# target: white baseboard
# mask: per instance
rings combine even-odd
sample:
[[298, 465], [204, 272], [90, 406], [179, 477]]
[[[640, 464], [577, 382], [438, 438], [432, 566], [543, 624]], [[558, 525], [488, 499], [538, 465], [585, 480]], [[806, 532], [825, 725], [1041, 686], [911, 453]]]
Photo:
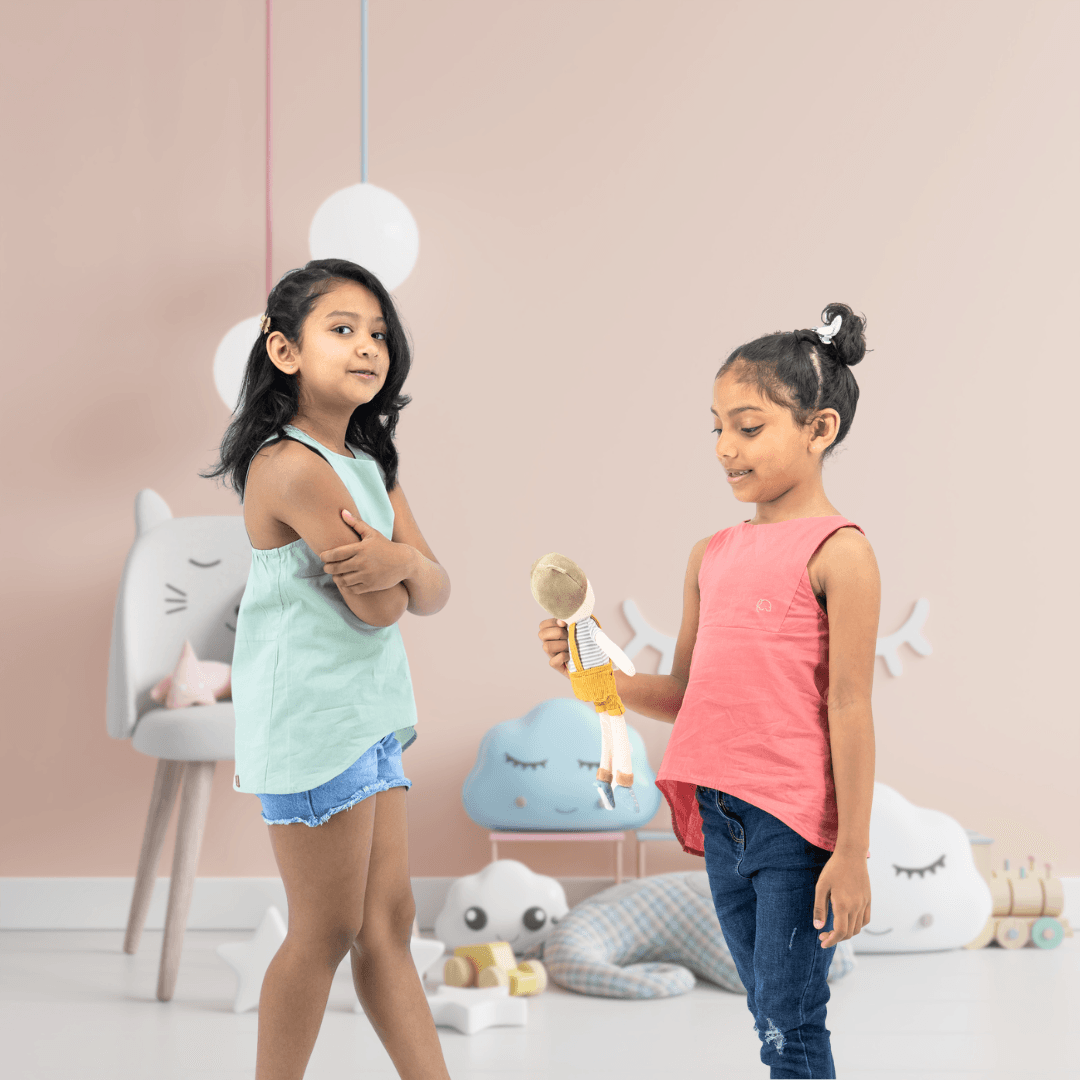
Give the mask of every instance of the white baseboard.
[[[134, 886], [134, 877], [58, 877], [32, 878], [0, 877], [0, 930], [75, 929], [125, 929]], [[191, 929], [243, 930], [256, 928], [271, 904], [287, 915], [287, 902], [280, 878], [196, 878], [187, 926]], [[454, 877], [419, 877], [411, 879], [420, 929], [431, 930]], [[561, 878], [570, 906], [614, 882], [611, 878]], [[169, 878], [157, 878], [145, 927], [149, 930], [163, 930]]]
[[[0, 930], [125, 929], [134, 885], [133, 877], [18, 878], [0, 878]], [[287, 904], [283, 885], [278, 878], [247, 878], [197, 878], [187, 925], [191, 929], [254, 930], [271, 904], [287, 915]], [[434, 920], [455, 877], [418, 877], [411, 880], [421, 930], [433, 930]], [[612, 878], [560, 877], [570, 907], [614, 882]], [[147, 930], [163, 929], [169, 879], [157, 878], [146, 924]], [[1080, 923], [1080, 877], [1061, 878], [1065, 895], [1064, 915], [1075, 929]]]
[[[54, 878], [0, 878], [0, 929], [122, 929], [126, 926], [134, 885], [134, 877]], [[257, 926], [267, 908], [272, 905], [284, 912], [286, 908], [284, 888], [279, 878], [197, 878], [187, 924], [190, 929], [248, 929]], [[149, 930], [163, 930], [169, 883], [167, 876], [156, 880], [145, 928]]]

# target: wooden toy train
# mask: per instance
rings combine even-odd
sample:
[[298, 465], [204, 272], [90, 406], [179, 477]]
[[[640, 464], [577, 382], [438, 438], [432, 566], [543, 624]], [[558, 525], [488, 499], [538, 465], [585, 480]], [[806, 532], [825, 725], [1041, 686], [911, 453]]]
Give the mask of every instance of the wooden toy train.
[[1064, 894], [1061, 881], [1051, 875], [1051, 864], [1045, 864], [1045, 875], [1041, 877], [1035, 874], [1035, 856], [1028, 856], [1029, 866], [1010, 869], [1009, 860], [1005, 859], [1003, 871], [991, 871], [988, 880], [993, 902], [992, 913], [980, 934], [965, 947], [969, 949], [981, 948], [995, 941], [1004, 948], [1015, 949], [1030, 943], [1042, 949], [1055, 949], [1065, 936], [1074, 936], [1067, 919], [1060, 917], [1064, 907]]

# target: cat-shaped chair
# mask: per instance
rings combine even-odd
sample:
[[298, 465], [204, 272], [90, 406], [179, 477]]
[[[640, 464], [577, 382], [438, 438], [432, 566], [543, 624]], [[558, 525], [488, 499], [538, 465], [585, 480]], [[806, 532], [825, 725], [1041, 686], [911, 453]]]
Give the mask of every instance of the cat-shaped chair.
[[133, 748], [158, 760], [124, 943], [124, 952], [135, 953], [147, 915], [166, 829], [178, 791], [182, 790], [157, 990], [158, 1000], [169, 1001], [174, 991], [216, 761], [234, 759], [235, 722], [231, 700], [166, 710], [151, 699], [150, 690], [174, 668], [186, 639], [200, 659], [231, 663], [238, 609], [248, 576], [251, 551], [242, 516], [202, 516], [175, 518], [165, 501], [154, 490], [144, 489], [135, 498], [136, 536], [125, 563], [116, 601], [110, 648], [106, 716], [109, 736], [132, 740]]

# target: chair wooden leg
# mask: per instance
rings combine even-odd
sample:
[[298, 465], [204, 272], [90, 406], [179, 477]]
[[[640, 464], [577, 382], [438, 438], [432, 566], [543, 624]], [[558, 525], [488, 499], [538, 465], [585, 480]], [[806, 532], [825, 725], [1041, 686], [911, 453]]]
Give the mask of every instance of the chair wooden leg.
[[159, 759], [146, 823], [124, 942], [124, 952], [133, 954], [137, 951], [151, 900], [163, 841], [181, 779], [182, 762]]
[[171, 1000], [175, 988], [187, 919], [192, 896], [199, 853], [208, 810], [212, 781], [216, 762], [184, 762], [183, 787], [159, 972], [157, 996], [160, 1001]]

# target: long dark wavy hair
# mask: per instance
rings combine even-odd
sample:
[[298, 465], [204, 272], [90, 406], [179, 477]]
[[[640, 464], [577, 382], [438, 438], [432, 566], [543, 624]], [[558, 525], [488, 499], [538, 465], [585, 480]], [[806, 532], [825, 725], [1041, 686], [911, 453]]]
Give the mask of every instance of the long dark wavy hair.
[[828, 344], [823, 343], [813, 330], [804, 329], [770, 334], [740, 346], [731, 353], [717, 373], [716, 379], [739, 361], [744, 361], [739, 370], [740, 380], [754, 386], [762, 396], [789, 410], [798, 426], [805, 427], [819, 410], [833, 407], [840, 416], [838, 435], [821, 456], [823, 462], [845, 437], [853, 421], [860, 391], [850, 367], [860, 362], [867, 352], [864, 332], [866, 320], [844, 304], [832, 303], [822, 311], [822, 322], [828, 324], [838, 315], [843, 317], [839, 331]]
[[[354, 281], [369, 290], [379, 301], [385, 321], [389, 366], [385, 382], [371, 401], [356, 408], [349, 420], [345, 439], [371, 455], [381, 467], [387, 492], [393, 490], [397, 482], [398, 456], [394, 436], [400, 412], [412, 399], [400, 392], [411, 367], [411, 348], [391, 297], [375, 275], [349, 260], [321, 258], [285, 274], [273, 288], [266, 303], [271, 332], [278, 331], [299, 348], [305, 321], [317, 300], [339, 282]], [[220, 446], [220, 460], [212, 471], [198, 474], [204, 478], [224, 477], [243, 502], [248, 466], [263, 442], [273, 435], [285, 435], [284, 426], [292, 421], [299, 408], [297, 376], [284, 373], [271, 362], [266, 349], [266, 335], [260, 334], [249, 353], [237, 406]]]

